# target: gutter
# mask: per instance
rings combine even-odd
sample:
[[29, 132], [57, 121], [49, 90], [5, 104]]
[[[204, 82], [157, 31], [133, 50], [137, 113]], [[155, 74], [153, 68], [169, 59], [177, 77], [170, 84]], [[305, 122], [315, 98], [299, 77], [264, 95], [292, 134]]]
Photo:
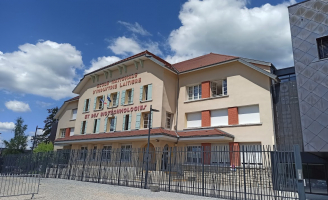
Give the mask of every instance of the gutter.
[[178, 118], [178, 107], [179, 91], [179, 76], [180, 74], [178, 70], [172, 65], [172, 67], [175, 71], [176, 69], [176, 71], [178, 78], [177, 90], [176, 103], [176, 121], [175, 132], [177, 136], [177, 139], [176, 144], [178, 144], [180, 137], [177, 132]]

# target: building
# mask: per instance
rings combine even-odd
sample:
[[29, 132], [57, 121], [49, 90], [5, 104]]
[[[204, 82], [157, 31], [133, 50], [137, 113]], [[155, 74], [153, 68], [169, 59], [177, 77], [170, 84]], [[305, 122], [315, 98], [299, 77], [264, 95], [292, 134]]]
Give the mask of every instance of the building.
[[289, 16], [293, 49], [294, 61], [297, 82], [296, 80], [299, 101], [301, 130], [304, 150], [302, 154], [302, 158], [305, 182], [306, 192], [321, 194], [328, 194], [328, 115], [328, 25], [328, 0], [308, 0], [289, 7]]
[[[275, 69], [271, 63], [249, 59], [212, 53], [175, 64], [171, 64], [149, 52], [145, 51], [87, 74], [86, 73], [72, 92], [79, 96], [65, 101], [55, 117], [59, 119], [55, 143], [55, 149], [108, 149], [117, 148], [126, 149], [146, 147], [148, 130], [151, 125], [151, 148], [187, 147], [188, 151], [196, 151], [202, 147], [212, 149], [217, 147], [229, 149], [233, 148], [240, 149], [245, 145], [275, 145], [273, 104], [272, 100], [271, 87], [278, 79], [276, 75], [272, 73]], [[150, 106], [160, 111], [149, 114]], [[152, 120], [149, 125], [148, 121], [150, 115]], [[106, 98], [110, 97], [111, 102]], [[216, 162], [213, 158], [211, 162]]]

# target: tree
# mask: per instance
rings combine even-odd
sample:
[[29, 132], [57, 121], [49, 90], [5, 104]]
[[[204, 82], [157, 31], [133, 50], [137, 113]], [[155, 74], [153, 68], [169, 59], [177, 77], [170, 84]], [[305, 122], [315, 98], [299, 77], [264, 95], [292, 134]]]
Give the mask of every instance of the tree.
[[56, 121], [57, 123], [57, 119], [54, 119], [54, 117], [58, 111], [58, 107], [54, 107], [56, 108], [48, 109], [47, 108], [47, 112], [50, 114], [48, 116], [44, 122], [45, 123], [43, 131], [44, 131], [42, 135], [37, 136], [36, 140], [36, 144], [39, 144], [43, 142], [49, 143], [50, 139], [51, 130], [52, 126]]
[[15, 128], [13, 129], [14, 133], [14, 138], [10, 139], [10, 141], [9, 142], [5, 140], [4, 141], [5, 147], [4, 154], [6, 155], [11, 154], [15, 154], [24, 153], [25, 150], [27, 146], [27, 140], [28, 136], [24, 134], [27, 129], [27, 125], [24, 125], [24, 119], [23, 121], [22, 117], [20, 117], [16, 119]]
[[35, 153], [44, 152], [53, 151], [54, 149], [54, 147], [52, 143], [51, 142], [47, 143], [45, 142], [43, 142], [39, 144], [38, 145], [33, 151]]

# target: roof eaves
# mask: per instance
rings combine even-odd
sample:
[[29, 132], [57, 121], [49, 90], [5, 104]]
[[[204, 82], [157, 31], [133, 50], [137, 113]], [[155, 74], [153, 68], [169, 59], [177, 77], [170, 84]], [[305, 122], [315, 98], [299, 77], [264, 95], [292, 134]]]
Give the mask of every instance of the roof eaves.
[[246, 58], [239, 57], [242, 59], [248, 62], [249, 62], [262, 65], [271, 66], [272, 64], [273, 63], [262, 61], [257, 60]]
[[179, 74], [183, 74], [191, 72], [200, 70], [211, 67], [218, 65], [220, 65], [228, 63], [235, 61], [238, 61], [239, 58], [237, 58], [239, 57], [228, 60], [216, 63], [215, 63], [208, 65], [192, 69], [184, 71], [180, 71]]
[[267, 76], [278, 82], [277, 76], [262, 69], [248, 62], [241, 58], [239, 58], [238, 61], [247, 66]]

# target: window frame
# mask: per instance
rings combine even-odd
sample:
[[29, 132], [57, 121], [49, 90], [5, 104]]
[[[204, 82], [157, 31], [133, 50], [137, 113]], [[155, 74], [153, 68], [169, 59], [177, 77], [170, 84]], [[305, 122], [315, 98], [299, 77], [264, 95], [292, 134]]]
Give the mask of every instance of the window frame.
[[90, 110], [90, 104], [89, 106], [91, 99], [89, 98], [87, 99], [86, 100], [86, 106], [84, 112], [89, 112]]
[[[131, 161], [132, 151], [132, 144], [122, 144], [121, 147], [121, 157], [120, 157], [122, 162], [129, 162]], [[128, 147], [130, 148], [127, 148]], [[126, 159], [127, 158], [129, 159]]]
[[[202, 84], [200, 84], [202, 83], [198, 84], [187, 86], [187, 97], [188, 101], [190, 101], [202, 99]], [[195, 89], [196, 85], [198, 88], [198, 97], [199, 98], [195, 99]], [[190, 100], [190, 88], [192, 88], [192, 92], [191, 94], [192, 98]]]
[[61, 138], [65, 138], [66, 133], [66, 129], [60, 129], [60, 136]]
[[102, 161], [111, 161], [111, 157], [112, 147], [111, 145], [104, 145], [102, 151], [102, 158], [101, 156]]
[[[151, 112], [143, 112], [142, 115], [142, 128], [145, 129], [149, 129], [149, 113]], [[146, 117], [148, 119], [145, 119], [145, 115]], [[144, 126], [146, 125], [146, 127]], [[145, 123], [146, 121], [146, 124]]]
[[[172, 130], [173, 113], [167, 112], [166, 112], [166, 117], [165, 128], [170, 130], [171, 128]], [[170, 119], [168, 120], [168, 115], [170, 115]], [[170, 123], [168, 127], [168, 122], [169, 120], [169, 122]]]
[[97, 132], [98, 118], [95, 118], [94, 120], [93, 133], [96, 133]]
[[[328, 35], [326, 36], [324, 36], [316, 39], [317, 44], [318, 56], [319, 60], [326, 59], [328, 58], [328, 39]], [[323, 46], [322, 42], [323, 40], [327, 40], [326, 43], [327, 41], [327, 49], [325, 53], [323, 47], [320, 49], [320, 45]]]
[[[71, 120], [76, 120], [77, 114], [77, 110], [79, 109], [75, 108], [73, 110], [72, 108], [72, 113]], [[75, 118], [73, 118], [74, 116], [74, 112], [76, 109]]]
[[102, 110], [104, 106], [103, 105], [103, 101], [102, 103], [100, 99], [104, 98], [103, 97], [103, 95], [99, 95], [101, 96], [97, 96], [96, 99], [97, 103], [96, 101], [96, 110]]
[[81, 134], [82, 135], [86, 134], [86, 120], [82, 121], [83, 125], [82, 123], [82, 128], [83, 132], [82, 130]]
[[[115, 117], [108, 117], [107, 120], [107, 126], [105, 131], [106, 133], [109, 132], [114, 132], [115, 128]], [[113, 130], [110, 129], [113, 128]], [[109, 123], [109, 127], [108, 125]]]
[[150, 85], [144, 85], [143, 88], [143, 97], [142, 101], [148, 101], [149, 100], [148, 93], [148, 86]]
[[[210, 88], [211, 96], [212, 98], [225, 96], [228, 95], [227, 92], [227, 79], [225, 78], [226, 79], [221, 79], [213, 81], [210, 81]], [[215, 90], [216, 95], [213, 94], [213, 86], [214, 82], [216, 84], [220, 83], [218, 82], [221, 82], [221, 94], [218, 94], [218, 89], [217, 84], [215, 88], [216, 88], [216, 92]]]
[[[202, 146], [200, 145], [196, 145], [196, 144], [194, 145], [189, 145], [187, 146], [186, 159], [186, 163], [189, 164], [201, 164], [203, 163]], [[194, 147], [196, 150], [198, 151], [194, 151]], [[196, 162], [194, 162], [195, 160], [193, 159], [196, 159]]]
[[[111, 107], [117, 107], [118, 105], [117, 103], [116, 105], [117, 101], [117, 92], [115, 92], [111, 94]], [[114, 100], [114, 96], [115, 94], [116, 98]]]
[[[75, 134], [75, 127], [71, 127], [70, 129], [70, 136], [76, 135]], [[74, 130], [73, 133], [74, 134], [71, 134], [72, 132], [72, 128]]]
[[125, 121], [123, 122], [124, 124], [124, 130], [122, 131], [126, 131], [129, 130], [129, 114], [126, 114], [125, 117]]

